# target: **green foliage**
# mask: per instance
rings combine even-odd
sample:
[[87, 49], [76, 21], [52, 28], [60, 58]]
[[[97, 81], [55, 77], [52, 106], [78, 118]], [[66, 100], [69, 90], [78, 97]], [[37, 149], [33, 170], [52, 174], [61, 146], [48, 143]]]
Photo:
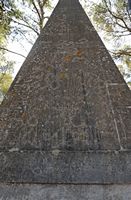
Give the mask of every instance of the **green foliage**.
[[130, 32], [131, 32], [130, 25], [131, 20], [130, 17], [129, 13], [127, 9], [127, 3], [122, 0], [112, 0], [114, 1], [106, 0], [100, 0], [102, 1], [98, 4], [93, 4], [92, 9], [93, 15], [93, 19], [98, 28], [104, 30], [106, 34], [114, 37], [121, 37], [121, 33], [123, 36], [125, 35]]
[[[1, 48], [4, 47], [5, 49], [7, 42], [7, 40], [9, 36], [11, 33], [11, 22], [13, 17], [18, 18], [20, 14], [20, 13], [16, 7], [14, 3], [14, 1], [10, 0], [9, 1], [3, 0], [0, 3], [0, 46]], [[5, 52], [1, 49], [0, 49], [0, 102], [1, 102], [9, 87], [12, 81], [13, 64], [14, 64], [13, 62], [9, 61], [6, 60]]]
[[2, 55], [0, 55], [0, 103], [2, 100], [9, 88], [13, 78], [12, 79], [13, 65], [15, 63], [7, 61], [6, 61], [5, 57], [2, 53]]
[[[0, 45], [1, 49], [0, 54], [0, 90], [1, 98], [4, 98], [3, 97], [7, 91], [11, 83], [12, 79], [12, 75], [13, 63], [9, 61], [6, 60], [5, 50], [7, 45], [8, 41], [9, 38], [20, 42], [24, 39], [26, 39], [29, 43], [33, 44], [33, 43], [35, 39], [39, 34], [43, 28], [47, 16], [45, 16], [45, 9], [50, 9], [51, 7], [51, 1], [49, 0], [18, 0], [20, 1], [14, 0], [3, 0], [1, 1], [0, 2]], [[33, 36], [31, 41], [31, 35]]]
[[0, 44], [2, 44], [6, 42], [8, 36], [10, 35], [11, 31], [11, 23], [13, 18], [18, 19], [19, 19], [19, 18], [22, 14], [17, 8], [14, 2], [14, 0], [2, 0], [0, 3]]
[[[26, 6], [27, 9], [25, 13], [25, 10], [22, 10], [23, 14], [22, 12], [21, 22], [19, 23], [24, 22], [24, 23], [25, 24], [21, 23], [26, 26], [25, 27], [29, 29], [38, 35], [39, 35], [44, 26], [45, 20], [48, 17], [46, 16], [45, 15], [46, 11], [44, 10], [53, 8], [51, 6], [51, 0], [22, 0], [23, 5]], [[28, 13], [27, 11], [28, 9]], [[32, 17], [33, 15], [33, 19]], [[21, 3], [21, 0], [20, 1]]]
[[[51, 1], [49, 0], [18, 0], [20, 1], [14, 0], [1, 0], [0, 3], [0, 93], [2, 97], [4, 96], [7, 91], [12, 80], [12, 75], [13, 63], [11, 62], [6, 60], [6, 57], [5, 50], [12, 52], [5, 48], [7, 47], [8, 39], [11, 39], [17, 41], [17, 39], [20, 43], [23, 39], [27, 39], [28, 42], [32, 44], [41, 31], [44, 25], [46, 17], [48, 16], [45, 16], [45, 9], [50, 8], [51, 8]], [[32, 42], [30, 39], [32, 34], [33, 37]]]
[[12, 78], [11, 74], [7, 73], [4, 75], [0, 73], [0, 103], [7, 92], [9, 88], [11, 83], [12, 83]]

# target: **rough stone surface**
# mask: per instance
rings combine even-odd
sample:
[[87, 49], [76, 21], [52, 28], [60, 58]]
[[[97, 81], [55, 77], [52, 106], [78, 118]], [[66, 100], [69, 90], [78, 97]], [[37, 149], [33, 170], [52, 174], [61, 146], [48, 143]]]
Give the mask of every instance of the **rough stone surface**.
[[28, 149], [38, 149], [49, 150], [54, 149], [75, 151], [80, 150], [92, 150], [115, 149], [117, 150], [130, 148], [131, 142], [131, 125], [130, 121], [131, 115], [131, 94], [121, 75], [91, 23], [77, 0], [61, 0], [52, 15], [43, 31], [33, 47], [11, 87], [1, 107], [0, 122], [1, 127], [0, 132], [0, 149], [8, 149], [15, 148], [27, 150]]
[[22, 200], [26, 199], [31, 200], [37, 199], [80, 200], [126, 200], [131, 199], [131, 111], [131, 93], [123, 78], [81, 6], [78, 0], [60, 0], [50, 19], [37, 40], [23, 65], [15, 79], [9, 91], [0, 108], [0, 199], [12, 200], [17, 199]]
[[0, 158], [0, 182], [6, 182], [29, 183], [41, 183], [45, 184], [52, 183], [64, 183], [69, 184], [67, 183], [82, 184], [111, 184], [116, 183], [120, 184], [127, 183], [131, 183], [131, 153], [129, 152], [85, 152], [49, 152], [35, 151], [33, 152], [27, 151], [25, 152], [19, 152], [1, 153]]
[[131, 198], [131, 185], [56, 185], [58, 184], [52, 185], [32, 185], [32, 186], [27, 184], [23, 185], [16, 185], [10, 184], [12, 185], [0, 185], [0, 200], [55, 200], [105, 200], [130, 200]]

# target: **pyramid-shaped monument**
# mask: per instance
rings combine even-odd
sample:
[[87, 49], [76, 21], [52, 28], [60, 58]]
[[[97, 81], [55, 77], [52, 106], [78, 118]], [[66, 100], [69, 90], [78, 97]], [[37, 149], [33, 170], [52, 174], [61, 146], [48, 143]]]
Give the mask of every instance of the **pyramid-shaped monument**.
[[48, 22], [37, 40], [23, 65], [15, 79], [9, 91], [0, 108], [0, 199], [5, 200], [93, 200], [127, 200], [131, 199], [131, 93], [124, 80], [84, 11], [78, 0], [60, 0]]

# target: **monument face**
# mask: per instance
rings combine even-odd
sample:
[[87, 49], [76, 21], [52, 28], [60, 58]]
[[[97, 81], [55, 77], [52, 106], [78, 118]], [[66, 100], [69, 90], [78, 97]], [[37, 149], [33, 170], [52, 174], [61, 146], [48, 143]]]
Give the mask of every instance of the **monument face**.
[[131, 198], [131, 150], [131, 93], [105, 47], [85, 13], [78, 0], [60, 0], [43, 31], [37, 40], [15, 79], [9, 91], [0, 108], [0, 199], [48, 199], [68, 200], [71, 199], [88, 200], [120, 199], [125, 200]]

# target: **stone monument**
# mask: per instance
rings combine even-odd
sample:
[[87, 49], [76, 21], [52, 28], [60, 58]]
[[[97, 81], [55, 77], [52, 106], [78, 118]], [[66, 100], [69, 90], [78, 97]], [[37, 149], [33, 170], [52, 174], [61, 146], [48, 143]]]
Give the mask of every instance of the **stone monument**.
[[33, 47], [21, 68], [0, 108], [0, 199], [3, 200], [113, 200], [127, 200], [131, 199], [131, 93], [123, 78], [80, 4], [78, 0], [60, 0], [48, 22]]

